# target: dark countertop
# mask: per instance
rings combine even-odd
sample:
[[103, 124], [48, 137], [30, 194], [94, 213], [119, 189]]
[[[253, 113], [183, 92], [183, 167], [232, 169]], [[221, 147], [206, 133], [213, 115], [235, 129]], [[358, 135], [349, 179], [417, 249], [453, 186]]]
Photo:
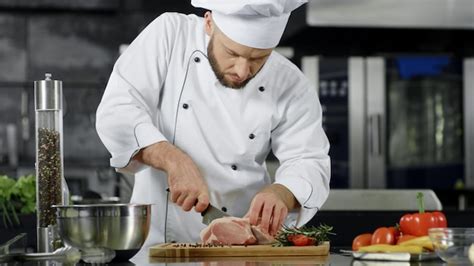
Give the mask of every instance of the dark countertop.
[[[320, 211], [312, 220], [309, 225], [317, 225], [321, 223], [333, 226], [336, 234], [330, 238], [331, 242], [331, 255], [327, 257], [314, 257], [310, 258], [306, 257], [270, 258], [247, 258], [243, 257], [235, 258], [222, 258], [196, 259], [181, 260], [175, 259], [149, 259], [146, 253], [140, 254], [133, 258], [131, 262], [123, 263], [111, 263], [110, 265], [209, 265], [215, 266], [220, 265], [242, 266], [253, 265], [355, 265], [359, 266], [364, 265], [370, 266], [371, 265], [416, 265], [420, 266], [427, 265], [447, 265], [440, 260], [421, 262], [423, 263], [393, 262], [381, 262], [352, 260], [351, 257], [344, 256], [339, 254], [340, 249], [349, 249], [353, 238], [360, 233], [371, 232], [381, 226], [391, 226], [398, 222], [402, 215], [413, 212], [401, 211]], [[445, 213], [447, 217], [449, 227], [472, 227], [474, 219], [474, 210], [462, 211], [452, 211], [446, 210]], [[0, 237], [7, 237], [5, 241], [18, 234], [25, 231], [19, 229], [17, 230], [0, 230]], [[33, 215], [32, 222], [23, 224], [28, 228], [32, 229], [31, 236], [31, 240], [35, 241], [35, 218]], [[25, 264], [14, 264], [17, 265], [38, 265], [27, 263]]]
[[[196, 258], [160, 258], [156, 257], [150, 258], [147, 251], [143, 250], [128, 262], [111, 262], [106, 265], [127, 266], [140, 265], [138, 266], [157, 265], [184, 266], [275, 266], [281, 266], [320, 265], [337, 266], [341, 265], [364, 266], [386, 265], [390, 266], [408, 266], [412, 265], [423, 266], [439, 266], [447, 264], [437, 258], [425, 261], [419, 262], [387, 261], [379, 261], [357, 260], [348, 255], [344, 255], [340, 253], [331, 252], [328, 256], [292, 256], [270, 257], [218, 257]], [[64, 264], [54, 261], [29, 261], [25, 262], [18, 262], [0, 263], [0, 265], [71, 265], [73, 264]], [[81, 262], [74, 265], [93, 265]]]
[[129, 263], [115, 264], [118, 265], [171, 265], [214, 266], [224, 266], [228, 265], [235, 266], [256, 266], [293, 265], [297, 266], [302, 265], [346, 265], [361, 266], [380, 265], [405, 266], [414, 265], [421, 266], [448, 265], [437, 259], [424, 262], [389, 262], [353, 260], [351, 257], [333, 253], [328, 256], [302, 257], [281, 257], [277, 258], [253, 257], [236, 257], [190, 258], [186, 259], [174, 258], [170, 259], [160, 258], [148, 258], [145, 256], [137, 256]]

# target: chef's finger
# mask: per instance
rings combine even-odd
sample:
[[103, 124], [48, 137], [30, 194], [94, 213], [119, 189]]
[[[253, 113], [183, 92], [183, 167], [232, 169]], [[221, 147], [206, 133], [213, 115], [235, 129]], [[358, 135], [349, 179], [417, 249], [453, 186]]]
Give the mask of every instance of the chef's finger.
[[196, 203], [194, 208], [196, 212], [202, 212], [207, 209], [207, 208], [209, 204], [209, 196], [206, 194], [200, 194], [198, 198], [197, 199], [197, 203]]
[[174, 203], [176, 203], [181, 194], [181, 192], [173, 190], [171, 190], [171, 201]]
[[187, 197], [186, 194], [182, 193], [183, 194], [179, 194], [181, 195], [177, 198], [176, 203], [178, 206], [182, 206]]
[[183, 202], [182, 207], [183, 210], [187, 212], [187, 211], [191, 210], [194, 205], [194, 204], [196, 201], [196, 197], [192, 196], [188, 196], [188, 198], [187, 196]]
[[282, 210], [281, 208], [276, 206], [274, 209], [272, 219], [270, 226], [270, 234], [273, 235], [278, 231], [280, 223], [280, 217], [282, 214]]
[[274, 209], [274, 204], [267, 202], [264, 206], [262, 212], [262, 219], [260, 223], [260, 226], [264, 232], [266, 232], [268, 233], [270, 228], [270, 224], [272, 216]]
[[250, 224], [255, 225], [257, 225], [260, 217], [263, 205], [263, 201], [258, 199], [254, 199], [251, 204], [249, 212], [249, 220]]
[[288, 209], [286, 207], [282, 207], [281, 209], [280, 216], [277, 220], [278, 220], [278, 224], [277, 229], [278, 230], [274, 231], [274, 235], [276, 235], [283, 225], [288, 213]]

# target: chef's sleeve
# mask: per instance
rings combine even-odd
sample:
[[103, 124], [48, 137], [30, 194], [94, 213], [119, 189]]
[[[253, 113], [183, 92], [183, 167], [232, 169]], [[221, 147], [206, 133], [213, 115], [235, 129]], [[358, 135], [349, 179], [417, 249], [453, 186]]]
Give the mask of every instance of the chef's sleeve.
[[275, 175], [275, 183], [283, 185], [291, 191], [301, 206], [298, 212], [290, 212], [288, 217], [287, 224], [299, 226], [306, 224], [317, 212], [326, 200], [329, 192], [330, 173], [329, 142], [322, 127], [322, 111], [316, 91], [306, 81], [294, 87], [290, 100], [281, 108], [282, 118], [280, 122], [272, 132], [272, 149], [275, 155], [280, 160], [280, 165]]
[[175, 36], [173, 29], [179, 26], [174, 18], [166, 13], [156, 19], [140, 33], [119, 58], [115, 64], [96, 114], [96, 128], [99, 136], [105, 146], [111, 154], [110, 164], [119, 171], [133, 173], [147, 167], [132, 158], [142, 149], [156, 142], [167, 141], [158, 128], [158, 120], [159, 114], [156, 107], [159, 101], [160, 94], [167, 72]]

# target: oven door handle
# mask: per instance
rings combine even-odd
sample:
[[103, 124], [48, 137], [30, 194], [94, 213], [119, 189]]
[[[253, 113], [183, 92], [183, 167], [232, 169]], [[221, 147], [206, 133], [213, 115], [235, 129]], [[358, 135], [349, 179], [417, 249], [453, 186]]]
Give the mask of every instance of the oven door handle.
[[370, 155], [375, 156], [381, 156], [382, 154], [382, 115], [380, 114], [369, 115], [369, 149]]

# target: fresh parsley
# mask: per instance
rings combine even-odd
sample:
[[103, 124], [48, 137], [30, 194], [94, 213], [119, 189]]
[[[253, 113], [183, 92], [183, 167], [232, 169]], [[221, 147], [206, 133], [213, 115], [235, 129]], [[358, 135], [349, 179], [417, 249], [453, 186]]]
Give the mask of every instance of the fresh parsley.
[[22, 176], [16, 180], [5, 175], [0, 175], [0, 209], [4, 226], [8, 228], [15, 225], [19, 225], [20, 223], [17, 213], [18, 211], [23, 214], [34, 213], [36, 208], [36, 183], [35, 176], [33, 175]]

